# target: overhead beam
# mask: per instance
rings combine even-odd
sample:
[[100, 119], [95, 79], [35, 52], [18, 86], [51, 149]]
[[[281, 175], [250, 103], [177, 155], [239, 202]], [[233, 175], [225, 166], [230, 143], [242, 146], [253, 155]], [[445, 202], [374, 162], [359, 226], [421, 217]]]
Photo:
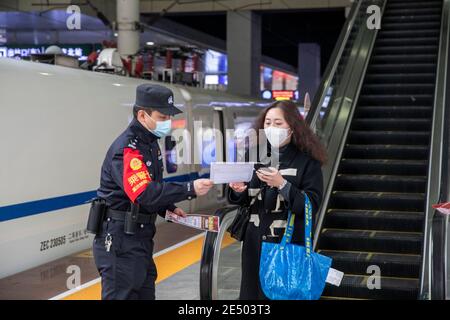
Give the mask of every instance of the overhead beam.
[[304, 9], [337, 8], [347, 7], [352, 4], [352, 0], [203, 0], [178, 0], [178, 2], [171, 0], [141, 0], [141, 13], [160, 13], [166, 11], [171, 13], [196, 12], [235, 11], [248, 10], [281, 10]]

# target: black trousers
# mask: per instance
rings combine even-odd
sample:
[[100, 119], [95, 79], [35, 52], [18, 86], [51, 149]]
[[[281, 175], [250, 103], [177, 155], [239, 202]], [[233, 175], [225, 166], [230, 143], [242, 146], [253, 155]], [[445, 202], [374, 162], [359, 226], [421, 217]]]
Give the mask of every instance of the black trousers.
[[268, 300], [261, 288], [259, 276], [259, 270], [262, 241], [262, 233], [260, 232], [260, 228], [255, 227], [253, 222], [249, 222], [247, 227], [244, 240], [243, 241], [241, 261], [242, 272], [239, 299], [242, 300]]
[[[155, 264], [152, 257], [153, 253], [153, 237], [155, 233], [155, 227], [154, 223], [143, 226], [139, 225], [138, 230], [135, 235], [128, 235], [123, 232], [124, 226], [123, 222], [110, 220], [104, 222], [101, 234], [95, 237], [93, 245], [94, 260], [101, 278], [102, 292], [102, 300], [155, 300], [155, 283], [157, 276], [157, 272]], [[109, 234], [113, 240], [108, 253], [105, 244], [105, 240]]]

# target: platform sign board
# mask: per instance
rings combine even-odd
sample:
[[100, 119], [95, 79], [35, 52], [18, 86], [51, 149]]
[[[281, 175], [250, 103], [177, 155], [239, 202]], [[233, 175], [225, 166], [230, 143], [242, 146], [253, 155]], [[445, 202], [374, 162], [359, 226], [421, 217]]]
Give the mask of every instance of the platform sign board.
[[263, 91], [262, 91], [261, 95], [263, 99], [271, 99], [279, 101], [286, 100], [298, 100], [299, 98], [299, 94], [298, 90], [265, 90]]
[[[0, 57], [14, 58], [16, 57], [21, 58], [25, 58], [30, 56], [34, 54], [44, 54], [46, 49], [50, 45], [19, 45], [3, 46], [1, 41], [2, 37], [0, 28]], [[76, 57], [81, 61], [86, 60], [88, 55], [94, 50], [101, 49], [101, 45], [95, 45], [77, 44], [69, 45], [59, 44], [56, 46], [60, 47], [63, 53], [69, 56]]]

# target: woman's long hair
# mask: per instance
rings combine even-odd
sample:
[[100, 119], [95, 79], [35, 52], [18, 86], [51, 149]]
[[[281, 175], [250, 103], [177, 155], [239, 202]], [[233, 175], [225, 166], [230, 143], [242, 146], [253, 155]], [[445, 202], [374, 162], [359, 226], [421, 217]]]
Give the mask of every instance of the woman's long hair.
[[278, 108], [282, 110], [285, 119], [292, 131], [292, 142], [298, 149], [312, 157], [314, 159], [318, 161], [323, 165], [326, 161], [327, 158], [326, 151], [319, 139], [306, 123], [299, 111], [297, 107], [293, 102], [284, 100], [285, 101], [277, 101], [260, 113], [255, 122], [254, 127], [257, 133], [260, 129], [264, 129], [265, 118], [268, 111], [274, 108]]

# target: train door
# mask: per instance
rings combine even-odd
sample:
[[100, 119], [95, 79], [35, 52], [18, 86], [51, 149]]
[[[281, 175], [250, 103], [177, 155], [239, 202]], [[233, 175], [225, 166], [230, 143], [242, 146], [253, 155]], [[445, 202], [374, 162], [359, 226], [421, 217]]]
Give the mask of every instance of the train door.
[[[183, 156], [183, 152], [187, 152], [187, 149], [180, 153], [176, 147], [177, 143], [184, 143], [178, 136], [172, 134], [159, 140], [162, 153], [164, 166], [164, 176], [167, 181], [188, 181], [191, 179], [190, 164], [182, 161], [178, 157]], [[181, 129], [187, 129], [187, 121], [182, 114], [174, 117], [172, 121], [172, 130]], [[191, 210], [191, 201], [183, 201], [177, 205], [189, 213]]]
[[[198, 177], [203, 178], [208, 178], [210, 173], [210, 166], [212, 162], [220, 162], [224, 161], [223, 121], [222, 109], [218, 108], [204, 107], [206, 108], [195, 108], [193, 115], [193, 130], [192, 135], [194, 146], [194, 150], [195, 172]], [[225, 185], [215, 185], [211, 191], [204, 197], [199, 197], [195, 199], [195, 210], [216, 207], [225, 202]]]
[[[215, 136], [216, 154], [216, 162], [221, 162], [225, 161], [225, 145], [224, 138], [225, 140], [224, 118], [223, 111], [219, 108], [215, 108], [213, 118], [213, 128], [215, 133], [221, 133], [217, 136]], [[224, 199], [225, 195], [225, 190], [226, 184], [222, 184], [220, 185], [215, 185], [217, 197], [220, 200]]]

